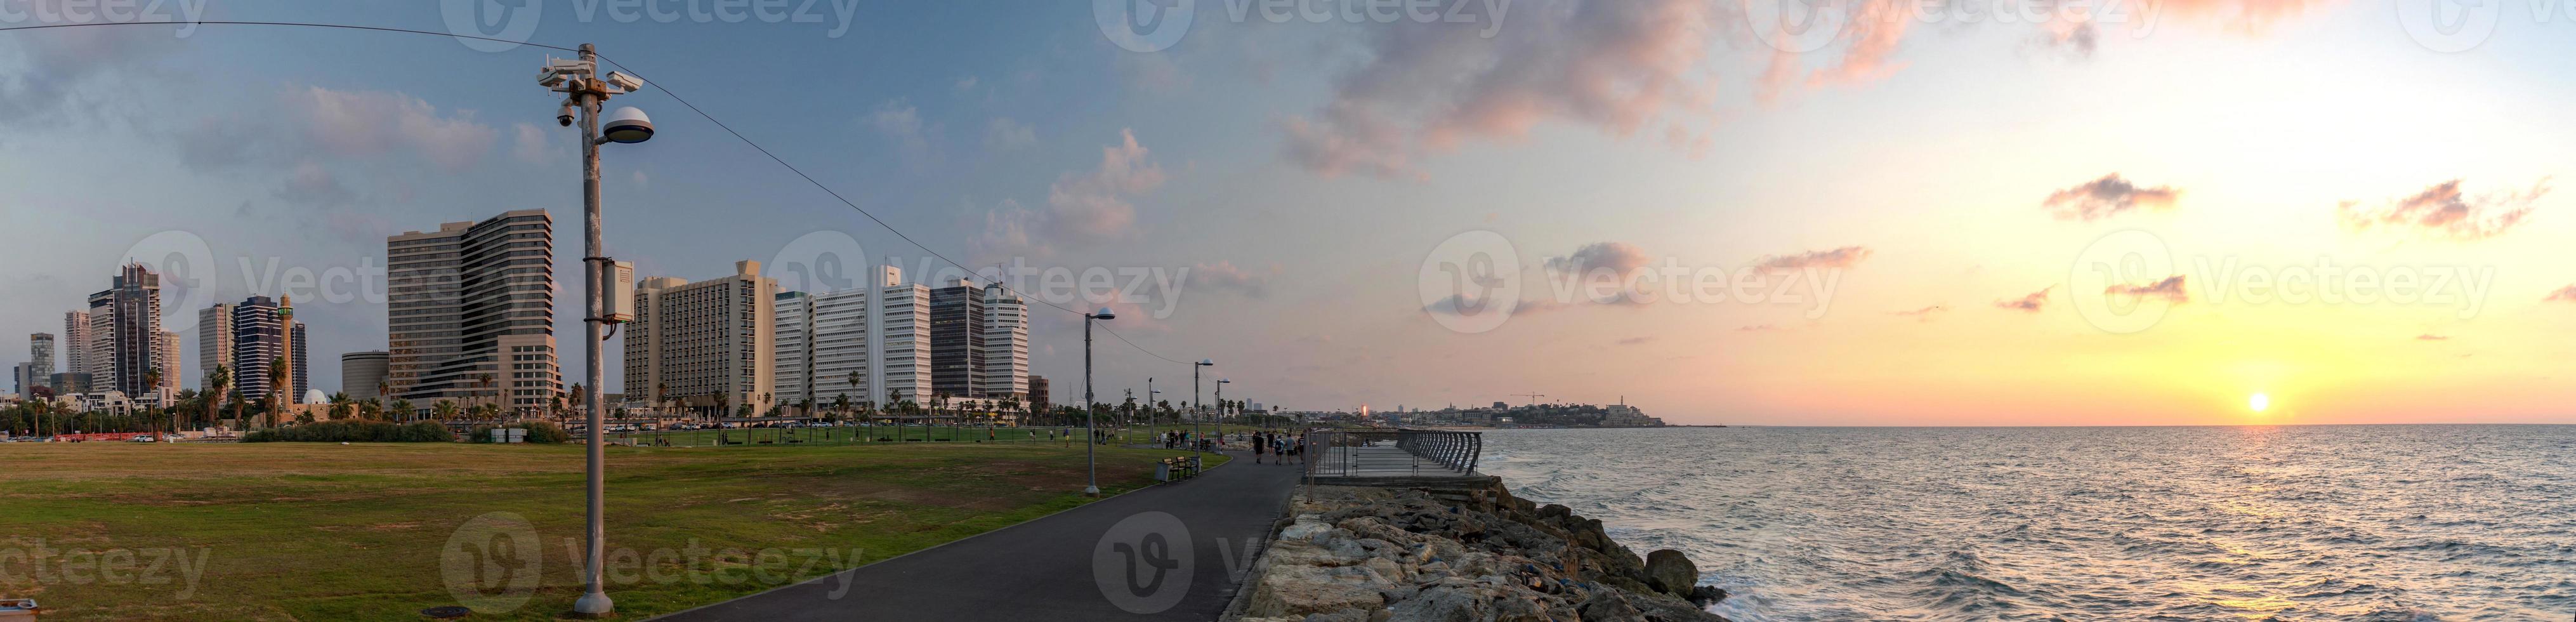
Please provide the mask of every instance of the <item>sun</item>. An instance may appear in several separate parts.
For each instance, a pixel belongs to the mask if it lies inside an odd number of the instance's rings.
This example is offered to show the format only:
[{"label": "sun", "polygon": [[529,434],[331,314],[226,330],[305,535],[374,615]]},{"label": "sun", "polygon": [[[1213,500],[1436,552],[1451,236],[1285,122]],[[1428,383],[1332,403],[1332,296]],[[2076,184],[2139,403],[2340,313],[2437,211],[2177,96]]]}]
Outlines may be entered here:
[{"label": "sun", "polygon": [[2249,409],[2254,412],[2259,413],[2267,411],[2270,405],[2270,399],[2267,393],[2257,393],[2250,396],[2248,403]]}]

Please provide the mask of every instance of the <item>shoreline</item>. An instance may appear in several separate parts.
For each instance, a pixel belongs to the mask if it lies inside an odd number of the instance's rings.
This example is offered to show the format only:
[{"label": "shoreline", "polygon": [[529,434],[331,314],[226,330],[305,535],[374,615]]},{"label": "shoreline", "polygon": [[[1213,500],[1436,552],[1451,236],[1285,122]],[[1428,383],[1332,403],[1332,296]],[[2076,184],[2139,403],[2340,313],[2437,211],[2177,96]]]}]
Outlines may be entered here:
[{"label": "shoreline", "polygon": [[1541,505],[1513,496],[1497,477],[1486,477],[1482,482],[1430,489],[1311,485],[1291,496],[1289,513],[1279,523],[1224,620],[1230,622],[1371,622],[1412,619],[1709,621],[1727,622],[1704,608],[1726,597],[1721,589],[1700,585],[1697,567],[1679,551],[1660,550],[1641,556],[1607,536],[1600,520],[1583,518],[1560,504]]}]

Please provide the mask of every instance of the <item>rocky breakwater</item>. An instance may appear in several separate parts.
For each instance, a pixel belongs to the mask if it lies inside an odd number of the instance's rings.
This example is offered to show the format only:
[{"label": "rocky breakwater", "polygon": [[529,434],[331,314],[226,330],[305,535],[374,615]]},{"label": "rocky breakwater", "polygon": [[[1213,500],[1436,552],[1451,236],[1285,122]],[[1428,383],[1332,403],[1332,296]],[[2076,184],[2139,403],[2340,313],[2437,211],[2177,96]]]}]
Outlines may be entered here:
[{"label": "rocky breakwater", "polygon": [[1697,585],[1696,567],[1678,551],[1658,550],[1642,558],[1606,536],[1599,520],[1584,519],[1560,504],[1542,506],[1514,497],[1498,481],[1459,492],[1355,487],[1315,486],[1298,496],[1259,566],[1251,589],[1230,618],[1250,622],[1517,621],[1725,621],[1702,608],[1726,595],[1720,590]]}]

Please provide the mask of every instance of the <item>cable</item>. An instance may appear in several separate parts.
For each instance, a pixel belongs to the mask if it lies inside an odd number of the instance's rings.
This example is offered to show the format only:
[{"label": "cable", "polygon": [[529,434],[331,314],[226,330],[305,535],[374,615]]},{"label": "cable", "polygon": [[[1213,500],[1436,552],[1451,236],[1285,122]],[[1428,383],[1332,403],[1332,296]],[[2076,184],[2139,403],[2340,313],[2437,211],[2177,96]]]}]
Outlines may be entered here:
[{"label": "cable", "polygon": [[[664,85],[606,55],[593,54],[620,70],[628,72],[804,180],[923,252],[970,273],[974,271],[928,247],[804,172],[698,107]],[[427,35],[497,42],[578,53],[576,48],[480,36],[402,28],[305,22],[222,20],[93,22],[0,27],[0,32],[77,27],[110,26],[130,26],[227,25],[304,27]],[[1150,356],[1177,364],[1193,364],[1166,357],[1136,344],[1106,327],[1101,327],[1123,343]],[[1090,313],[1065,307],[1043,299],[1022,298],[1067,312],[1088,317]]]}]

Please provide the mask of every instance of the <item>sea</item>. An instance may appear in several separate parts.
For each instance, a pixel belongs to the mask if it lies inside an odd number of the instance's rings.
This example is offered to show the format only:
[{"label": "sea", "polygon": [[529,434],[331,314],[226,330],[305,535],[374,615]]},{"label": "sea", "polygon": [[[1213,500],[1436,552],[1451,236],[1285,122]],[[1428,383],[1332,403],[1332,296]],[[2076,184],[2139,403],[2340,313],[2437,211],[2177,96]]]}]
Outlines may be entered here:
[{"label": "sea", "polygon": [[1614,537],[1638,552],[1676,548],[1697,562],[1703,580],[1731,593],[1711,610],[1738,622],[1888,620],[2576,621],[2576,426],[2490,425],[2369,425],[2365,426],[1920,428],[1762,427],[1487,431],[1481,471],[1502,477],[1517,495],[1602,520]]}]

